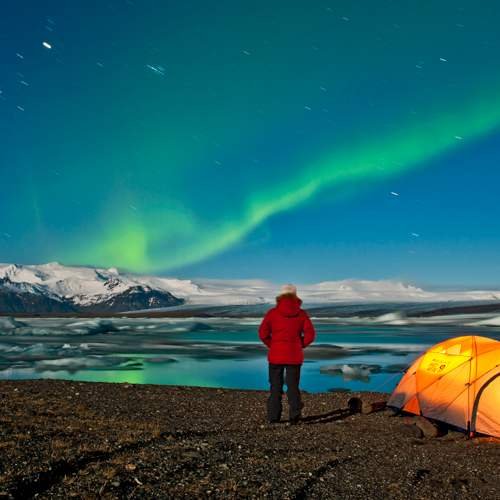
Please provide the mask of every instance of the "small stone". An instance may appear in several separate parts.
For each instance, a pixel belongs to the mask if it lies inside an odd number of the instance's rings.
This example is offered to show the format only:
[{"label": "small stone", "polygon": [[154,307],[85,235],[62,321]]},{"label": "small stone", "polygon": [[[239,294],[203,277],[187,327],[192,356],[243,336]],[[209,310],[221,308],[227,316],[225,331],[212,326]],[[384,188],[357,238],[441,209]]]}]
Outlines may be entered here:
[{"label": "small stone", "polygon": [[423,433],[425,437],[433,438],[439,436],[439,430],[437,426],[433,423],[424,417],[419,416],[415,418],[416,422],[416,426],[420,428]]},{"label": "small stone", "polygon": [[401,430],[403,434],[409,437],[418,438],[422,438],[424,434],[423,433],[421,429],[413,422],[409,423],[407,423],[403,426]]}]

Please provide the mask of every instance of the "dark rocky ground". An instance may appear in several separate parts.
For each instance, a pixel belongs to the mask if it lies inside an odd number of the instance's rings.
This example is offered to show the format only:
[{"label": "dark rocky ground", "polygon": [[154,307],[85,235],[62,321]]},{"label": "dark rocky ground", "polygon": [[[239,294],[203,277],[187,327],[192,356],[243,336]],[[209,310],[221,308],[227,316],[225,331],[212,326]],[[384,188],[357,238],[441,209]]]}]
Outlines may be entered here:
[{"label": "dark rocky ground", "polygon": [[[0,498],[208,498],[357,498],[453,499],[460,498],[500,499],[500,444],[486,440],[467,440],[457,432],[433,439],[416,438],[401,419],[384,412],[367,415],[350,415],[343,409],[351,393],[304,394],[305,416],[319,416],[296,426],[283,424],[267,425],[264,419],[265,392],[176,387],[55,381],[0,381]],[[364,401],[381,400],[381,394],[362,394]]]}]

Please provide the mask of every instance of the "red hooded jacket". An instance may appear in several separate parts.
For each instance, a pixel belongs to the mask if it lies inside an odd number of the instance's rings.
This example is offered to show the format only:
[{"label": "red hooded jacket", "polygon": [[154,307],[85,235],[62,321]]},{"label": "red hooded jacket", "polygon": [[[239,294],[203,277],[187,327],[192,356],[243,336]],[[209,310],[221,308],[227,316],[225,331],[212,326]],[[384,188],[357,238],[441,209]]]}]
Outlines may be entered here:
[{"label": "red hooded jacket", "polygon": [[269,310],[266,314],[259,328],[259,337],[265,345],[269,346],[268,357],[269,364],[302,364],[304,360],[303,349],[313,342],[315,338],[315,330],[311,321],[307,313],[301,309],[302,302],[298,297],[292,296],[282,296],[277,299],[277,306]]}]

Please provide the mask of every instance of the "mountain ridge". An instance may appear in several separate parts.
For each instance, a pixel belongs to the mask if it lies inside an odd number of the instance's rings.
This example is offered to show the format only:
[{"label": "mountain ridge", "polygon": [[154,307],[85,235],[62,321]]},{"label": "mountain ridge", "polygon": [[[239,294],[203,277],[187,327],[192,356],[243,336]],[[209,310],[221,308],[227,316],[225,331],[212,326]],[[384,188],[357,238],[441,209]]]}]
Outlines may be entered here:
[{"label": "mountain ridge", "polygon": [[[153,276],[143,276],[120,271],[115,268],[97,268],[86,266],[67,266],[54,262],[38,265],[0,264],[0,313],[119,313],[131,311],[169,309],[175,307],[243,305],[255,305],[272,303],[279,287],[271,282],[259,279],[247,280],[202,279],[195,280]],[[500,301],[500,291],[482,290],[452,291],[428,291],[408,283],[392,280],[380,280],[376,281],[348,279],[336,281],[327,281],[299,286],[299,294],[306,304],[311,304],[407,302]]]}]

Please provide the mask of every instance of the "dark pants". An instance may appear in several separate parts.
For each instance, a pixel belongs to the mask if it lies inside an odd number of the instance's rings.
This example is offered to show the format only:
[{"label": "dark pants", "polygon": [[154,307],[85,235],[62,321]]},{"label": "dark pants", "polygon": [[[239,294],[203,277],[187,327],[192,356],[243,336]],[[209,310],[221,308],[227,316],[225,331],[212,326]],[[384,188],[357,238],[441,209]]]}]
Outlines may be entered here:
[{"label": "dark pants", "polygon": [[282,402],[283,386],[286,382],[287,390],[287,395],[289,406],[289,416],[290,420],[296,419],[300,417],[302,408],[301,397],[299,387],[301,365],[293,365],[269,364],[270,397],[268,398],[267,411],[269,421],[279,421],[281,417],[282,407]]}]

